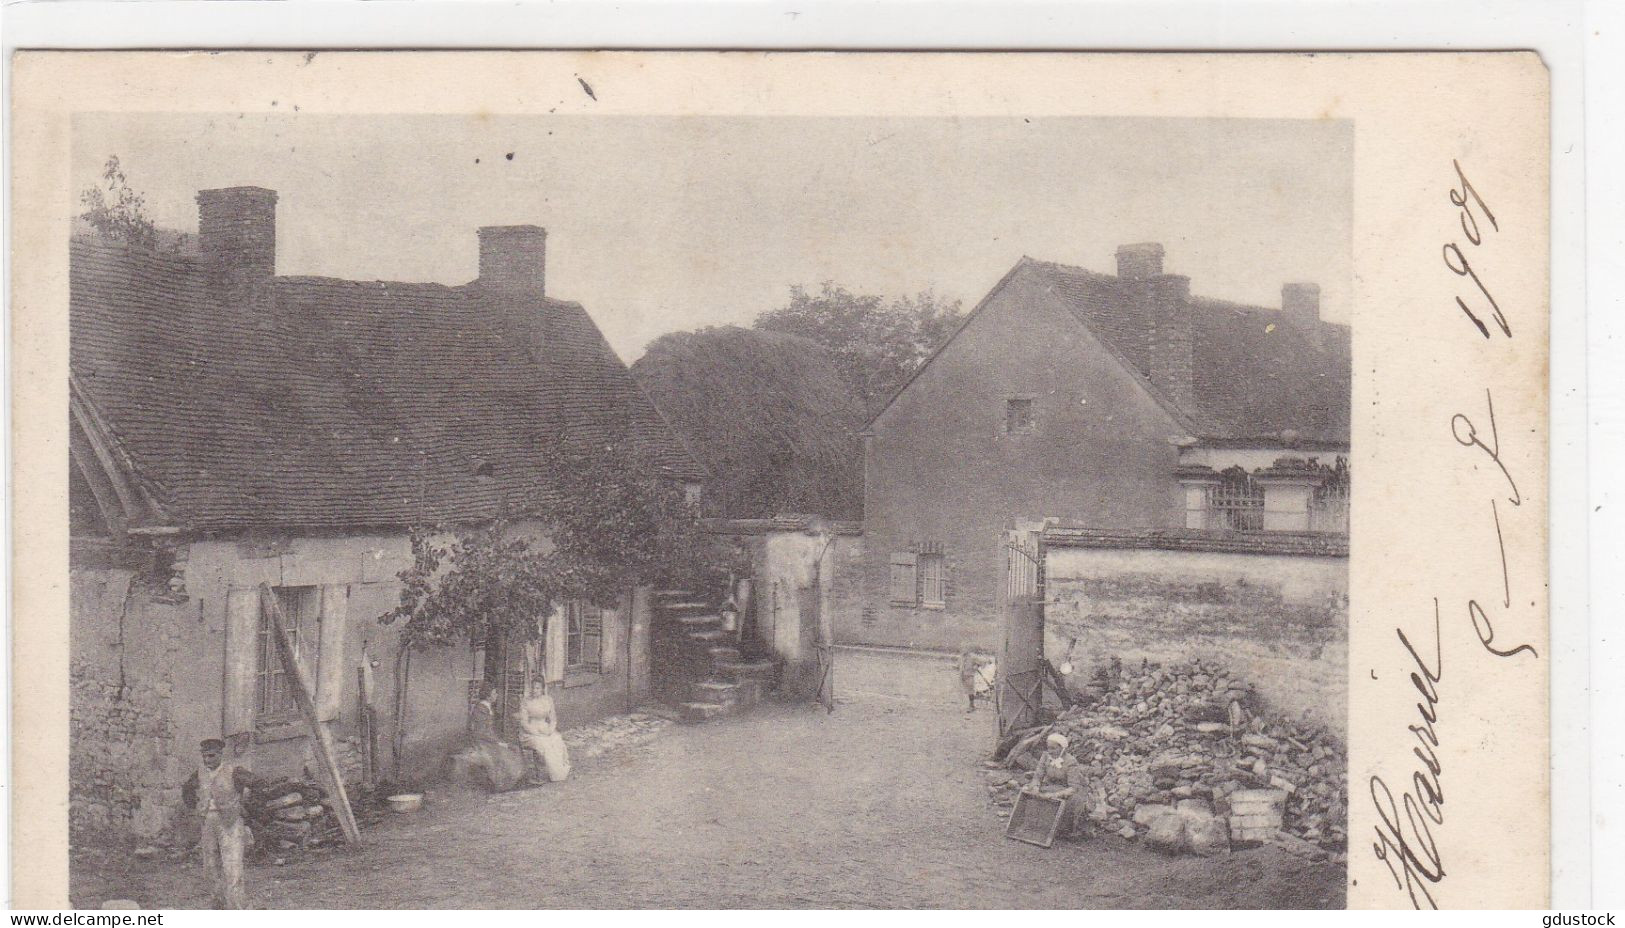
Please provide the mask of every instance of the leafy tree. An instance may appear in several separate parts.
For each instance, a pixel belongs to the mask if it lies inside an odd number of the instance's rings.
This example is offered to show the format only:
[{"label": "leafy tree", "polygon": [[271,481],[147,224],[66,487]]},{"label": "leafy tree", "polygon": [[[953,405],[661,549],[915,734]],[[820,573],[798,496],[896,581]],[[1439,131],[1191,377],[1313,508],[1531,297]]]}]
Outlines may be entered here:
[{"label": "leafy tree", "polygon": [[784,512],[814,513],[832,518],[855,519],[862,515],[862,472],[860,432],[865,410],[855,391],[845,382],[832,351],[801,336],[728,326],[666,335],[655,341],[631,369],[634,376],[672,426],[688,437],[690,446],[713,474],[706,491],[707,510],[731,518],[769,517]]},{"label": "leafy tree", "polygon": [[802,336],[827,347],[835,354],[841,374],[872,415],[953,331],[964,318],[959,300],[946,300],[929,291],[888,302],[879,296],[854,293],[827,280],[815,294],[800,286],[792,286],[789,305],[762,314],[755,322],[756,328]]},{"label": "leafy tree", "polygon": [[[518,514],[536,518],[546,537],[527,535],[506,518],[456,532],[421,526],[411,531],[413,565],[397,574],[402,584],[398,606],[380,617],[382,624],[404,623],[396,668],[397,694],[406,692],[411,652],[468,641],[483,643],[489,659],[498,659],[508,641],[534,638],[542,632],[541,620],[569,599],[613,607],[632,585],[679,584],[701,590],[714,581],[723,558],[719,545],[701,529],[696,511],[678,484],[662,479],[625,434],[597,443],[559,444],[545,455],[550,491],[544,498],[527,501]],[[400,736],[401,712],[397,711],[397,742]]]},{"label": "leafy tree", "polygon": [[85,209],[81,216],[97,233],[108,238],[146,247],[153,247],[157,241],[157,229],[146,213],[144,196],[131,188],[116,156],[109,157],[104,166],[101,185],[88,187],[81,194],[80,200]]}]

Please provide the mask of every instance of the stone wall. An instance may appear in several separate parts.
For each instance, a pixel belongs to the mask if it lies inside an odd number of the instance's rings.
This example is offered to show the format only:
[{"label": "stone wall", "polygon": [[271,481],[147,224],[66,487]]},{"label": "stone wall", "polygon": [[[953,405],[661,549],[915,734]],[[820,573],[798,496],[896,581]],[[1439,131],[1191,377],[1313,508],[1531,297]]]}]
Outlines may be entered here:
[{"label": "stone wall", "polygon": [[1261,538],[1230,549],[1185,540],[1177,550],[1157,546],[1158,539],[1094,539],[1089,546],[1046,545],[1046,654],[1054,661],[1069,659],[1085,674],[1114,657],[1136,664],[1143,660],[1166,663],[1195,657],[1219,659],[1254,686],[1266,703],[1287,714],[1310,717],[1346,738],[1348,606],[1347,554],[1329,553],[1336,545],[1295,546],[1292,541]]},{"label": "stone wall", "polygon": [[71,581],[70,658],[69,831],[74,842],[123,834],[139,840],[156,838],[169,828],[179,801],[179,788],[195,752],[179,740],[173,712],[177,676],[186,649],[185,604],[170,602],[145,586],[132,570],[112,568],[74,571]]},{"label": "stone wall", "polygon": [[[408,537],[382,534],[197,542],[177,548],[176,563],[183,591],[172,594],[141,579],[132,570],[75,565],[71,571],[71,824],[75,842],[112,836],[154,839],[190,818],[180,811],[179,787],[198,762],[198,741],[238,732],[227,691],[230,661],[252,673],[254,652],[237,652],[257,629],[257,605],[247,625],[232,612],[257,585],[321,587],[326,614],[342,617],[341,631],[323,638],[317,697],[341,754],[355,768],[359,743],[359,664],[363,652],[372,660],[380,763],[385,775],[419,782],[435,779],[465,730],[470,689],[481,672],[467,643],[413,652],[403,715],[404,738],[399,759],[390,748],[397,707],[395,672],[400,630],[377,621],[399,601],[398,572],[411,563]],[[603,666],[598,673],[568,671],[555,692],[562,727],[580,725],[632,707],[630,608],[605,613]],[[298,775],[313,756],[307,726],[298,718],[253,719],[237,740],[239,760],[264,776]]]},{"label": "stone wall", "polygon": [[842,629],[859,624],[863,610],[862,576],[864,540],[855,523],[827,523],[813,516],[783,515],[774,519],[715,520],[709,529],[734,543],[738,560],[749,565],[753,592],[749,624],[760,646],[784,662],[783,675],[787,692],[812,694],[817,691],[819,616],[809,610],[820,609],[829,622],[829,630],[838,640]]}]

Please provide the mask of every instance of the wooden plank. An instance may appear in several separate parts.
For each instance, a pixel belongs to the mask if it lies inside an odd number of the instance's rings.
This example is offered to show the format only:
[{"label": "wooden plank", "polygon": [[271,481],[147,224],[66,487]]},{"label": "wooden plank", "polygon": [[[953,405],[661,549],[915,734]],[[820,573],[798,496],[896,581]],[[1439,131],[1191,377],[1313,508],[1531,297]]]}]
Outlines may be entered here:
[{"label": "wooden plank", "polygon": [[347,796],[342,776],[337,765],[330,732],[319,718],[312,693],[311,682],[297,655],[277,598],[267,582],[259,585],[261,607],[271,619],[273,637],[296,703],[311,730],[318,761],[318,773],[333,803],[346,842],[354,843],[360,841],[360,832]]},{"label": "wooden plank", "polygon": [[1051,661],[1043,659],[1043,667],[1046,672],[1046,677],[1050,683],[1052,688],[1061,702],[1064,708],[1071,708],[1074,702],[1063,676]]}]

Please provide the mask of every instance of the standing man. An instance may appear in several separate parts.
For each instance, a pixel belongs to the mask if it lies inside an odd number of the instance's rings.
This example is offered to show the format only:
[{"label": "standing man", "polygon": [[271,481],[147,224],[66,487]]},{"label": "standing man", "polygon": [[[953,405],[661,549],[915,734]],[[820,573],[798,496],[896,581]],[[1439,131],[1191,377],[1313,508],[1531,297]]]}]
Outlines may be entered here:
[{"label": "standing man", "polygon": [[225,742],[211,738],[200,742],[201,765],[182,786],[182,799],[200,814],[202,821],[201,848],[205,869],[211,884],[215,908],[240,909],[246,908],[242,882],[245,825],[242,818],[242,799],[255,781],[252,774],[234,763],[223,762]]}]

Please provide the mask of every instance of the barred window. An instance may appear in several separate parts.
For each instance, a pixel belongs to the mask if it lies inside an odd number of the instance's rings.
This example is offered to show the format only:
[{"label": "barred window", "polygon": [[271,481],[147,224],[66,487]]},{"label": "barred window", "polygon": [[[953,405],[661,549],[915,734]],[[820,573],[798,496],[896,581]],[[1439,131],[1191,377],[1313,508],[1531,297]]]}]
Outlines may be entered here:
[{"label": "barred window", "polygon": [[1213,517],[1212,527],[1231,531],[1254,532],[1263,530],[1264,498],[1263,488],[1253,477],[1237,465],[1222,472],[1221,482],[1210,490],[1210,507]]},{"label": "barred window", "polygon": [[944,556],[939,553],[919,555],[918,566],[921,589],[921,600],[924,605],[939,606],[946,605],[946,573]]},{"label": "barred window", "polygon": [[[274,639],[275,632],[270,613],[262,608],[260,613],[256,669],[256,715],[263,717],[289,716],[298,710],[292,692],[292,681],[288,679]],[[311,680],[317,679],[320,636],[320,589],[315,586],[274,588],[274,593],[295,650],[306,669]]]}]

